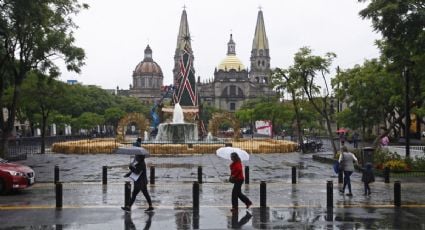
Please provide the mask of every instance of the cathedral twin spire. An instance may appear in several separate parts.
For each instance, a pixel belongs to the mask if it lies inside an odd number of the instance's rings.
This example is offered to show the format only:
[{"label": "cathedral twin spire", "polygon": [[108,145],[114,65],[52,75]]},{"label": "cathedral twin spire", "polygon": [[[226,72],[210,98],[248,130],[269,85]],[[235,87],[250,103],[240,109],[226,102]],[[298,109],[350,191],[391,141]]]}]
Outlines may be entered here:
[{"label": "cathedral twin spire", "polygon": [[[250,80],[255,82],[262,83],[268,83],[268,76],[270,72],[270,65],[269,46],[268,39],[266,33],[263,14],[261,8],[258,13],[257,20],[253,42],[252,46],[251,55],[250,62],[251,60]],[[177,39],[177,44],[174,58],[175,60],[175,66],[173,70],[174,76],[174,81],[178,77],[179,71],[179,67],[178,63],[181,52],[187,44],[191,50],[191,41],[187,16],[186,10],[184,9],[181,16],[179,31]],[[228,43],[228,48],[227,55],[235,55],[235,44],[233,40],[232,33],[230,36],[230,40]]]}]

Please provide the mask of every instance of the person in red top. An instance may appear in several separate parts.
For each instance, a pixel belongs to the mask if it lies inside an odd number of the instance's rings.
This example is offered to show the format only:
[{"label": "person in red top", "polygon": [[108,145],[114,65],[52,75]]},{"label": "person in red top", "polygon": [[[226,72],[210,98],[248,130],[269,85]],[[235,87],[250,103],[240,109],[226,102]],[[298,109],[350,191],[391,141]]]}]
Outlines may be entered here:
[{"label": "person in red top", "polygon": [[233,161],[230,165],[231,174],[230,179],[234,184],[232,191],[232,207],[231,211],[234,212],[238,212],[238,198],[242,200],[241,201],[245,203],[247,209],[248,208],[252,205],[252,203],[249,199],[249,198],[244,195],[241,190],[241,187],[244,181],[243,168],[241,161],[237,153],[233,152],[232,154],[231,152],[231,160]]}]

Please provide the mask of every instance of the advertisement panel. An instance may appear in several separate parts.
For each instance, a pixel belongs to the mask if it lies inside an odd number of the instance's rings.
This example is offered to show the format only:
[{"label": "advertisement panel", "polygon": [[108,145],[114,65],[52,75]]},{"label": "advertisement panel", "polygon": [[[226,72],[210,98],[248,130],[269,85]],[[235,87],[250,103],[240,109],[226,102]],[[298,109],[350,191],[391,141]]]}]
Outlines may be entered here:
[{"label": "advertisement panel", "polygon": [[272,135],[272,124],[270,120],[257,120],[259,121],[255,121],[255,126],[258,134],[266,135],[271,137]]}]

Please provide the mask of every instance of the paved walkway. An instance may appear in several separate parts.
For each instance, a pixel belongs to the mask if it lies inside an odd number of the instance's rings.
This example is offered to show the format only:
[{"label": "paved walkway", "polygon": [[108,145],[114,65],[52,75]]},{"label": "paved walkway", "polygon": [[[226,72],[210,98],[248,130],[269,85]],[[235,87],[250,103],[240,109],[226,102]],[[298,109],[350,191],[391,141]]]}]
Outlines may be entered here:
[{"label": "paved walkway", "polygon": [[[151,214],[143,213],[145,202],[142,195],[138,196],[131,215],[124,214],[120,209],[124,202],[124,180],[123,175],[130,160],[128,156],[106,155],[65,155],[61,154],[35,155],[22,162],[33,167],[36,173],[38,183],[31,188],[16,194],[0,196],[0,229],[164,229],[224,229],[228,228],[263,229],[279,228],[306,229],[314,228],[327,229],[339,228],[354,229],[384,228],[391,229],[425,229],[425,197],[423,193],[424,181],[420,179],[413,182],[401,180],[401,192],[402,208],[393,208],[393,183],[385,184],[382,178],[377,177],[377,182],[372,185],[372,196],[364,197],[360,180],[360,173],[353,173],[353,198],[338,193],[337,175],[333,173],[331,165],[313,161],[311,154],[280,154],[253,155],[247,164],[250,168],[250,184],[243,186],[243,192],[254,201],[254,206],[247,211],[241,205],[239,215],[233,215],[230,211],[230,196],[232,185],[225,182],[228,177],[228,162],[213,155],[203,155],[179,157],[153,157],[147,159],[148,165],[155,165],[156,183],[148,187],[156,210]],[[192,182],[197,180],[198,165],[203,167],[203,183],[200,187],[200,212],[195,214],[192,209]],[[60,165],[60,179],[63,183],[63,209],[55,209],[55,188],[53,183],[53,173],[54,165]],[[326,180],[332,180],[334,187],[334,208],[326,209]],[[267,209],[260,208],[260,181],[267,181]],[[109,165],[107,185],[101,185],[102,165]],[[297,185],[291,184],[291,166],[297,166]]]}]

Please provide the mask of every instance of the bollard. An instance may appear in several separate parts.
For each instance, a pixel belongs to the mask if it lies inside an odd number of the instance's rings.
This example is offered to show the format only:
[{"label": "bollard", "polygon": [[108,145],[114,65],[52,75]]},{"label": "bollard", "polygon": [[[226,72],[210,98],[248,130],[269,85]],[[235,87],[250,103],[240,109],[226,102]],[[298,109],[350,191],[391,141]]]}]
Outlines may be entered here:
[{"label": "bollard", "polygon": [[385,167],[384,170],[384,182],[386,183],[390,183],[390,169],[387,167]]},{"label": "bollard", "polygon": [[296,184],[297,183],[296,180],[297,180],[296,177],[296,167],[294,166],[292,166],[292,184]]},{"label": "bollard", "polygon": [[332,208],[333,206],[333,182],[330,180],[328,180],[327,183],[326,188],[327,186],[327,206],[328,208]]},{"label": "bollard", "polygon": [[200,220],[199,215],[199,211],[194,211],[193,214],[193,229],[199,229],[199,218]]},{"label": "bollard", "polygon": [[57,165],[55,165],[54,170],[54,183],[60,182],[59,181],[59,166]]},{"label": "bollard", "polygon": [[126,181],[124,187],[124,195],[125,195],[124,199],[124,203],[126,207],[129,206],[130,201],[131,189],[131,183],[128,181]]},{"label": "bollard", "polygon": [[198,166],[198,183],[201,184],[202,184],[202,173],[203,175],[202,170],[202,166]]},{"label": "bollard", "polygon": [[150,169],[150,183],[151,185],[155,184],[155,166],[151,166]]},{"label": "bollard", "polygon": [[263,208],[267,207],[266,200],[266,183],[265,181],[261,181],[260,186],[260,208]]},{"label": "bollard", "polygon": [[249,166],[245,166],[245,184],[249,184],[249,178],[250,180],[249,175]]},{"label": "bollard", "polygon": [[399,207],[401,206],[401,186],[400,181],[395,181],[394,186],[394,206]]},{"label": "bollard", "polygon": [[103,166],[102,169],[102,184],[105,185],[107,184],[107,166]]},{"label": "bollard", "polygon": [[325,216],[326,221],[333,221],[333,207],[327,207],[326,212],[326,218]]},{"label": "bollard", "polygon": [[56,186],[56,208],[62,208],[63,204],[62,206],[63,196],[63,191],[62,193],[63,188],[62,183],[58,181],[55,186]]},{"label": "bollard", "polygon": [[195,212],[199,211],[199,184],[196,180],[194,183],[193,181],[193,209]]}]

